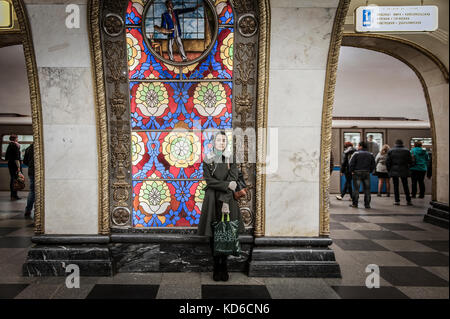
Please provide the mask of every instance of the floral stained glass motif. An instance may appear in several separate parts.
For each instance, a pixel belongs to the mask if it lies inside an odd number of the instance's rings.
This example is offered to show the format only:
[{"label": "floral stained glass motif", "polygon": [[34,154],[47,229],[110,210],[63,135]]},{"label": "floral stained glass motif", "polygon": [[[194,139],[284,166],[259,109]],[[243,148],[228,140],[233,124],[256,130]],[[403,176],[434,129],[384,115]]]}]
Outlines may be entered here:
[{"label": "floral stained glass motif", "polygon": [[190,227],[197,226],[199,222],[206,183],[202,181],[187,180],[179,181],[149,180],[144,181],[133,181],[133,227]]},{"label": "floral stained glass motif", "polygon": [[184,131],[179,131],[174,130],[166,132],[132,132],[132,175],[133,179],[147,179],[151,178],[168,179],[200,179],[203,177],[202,162],[202,150],[203,138],[200,132]]},{"label": "floral stained glass motif", "polygon": [[[212,0],[215,6],[219,24],[217,39],[208,55],[201,61],[190,65],[179,67],[163,63],[150,52],[147,42],[159,53],[157,40],[144,41],[141,25],[146,0],[129,0],[126,14],[126,24],[134,27],[126,28],[126,38],[130,84],[131,120],[132,133],[131,140],[133,200],[133,227],[195,227],[199,224],[206,183],[203,179],[202,158],[211,151],[214,137],[218,130],[226,129],[229,144],[226,152],[232,152],[232,91],[234,44],[234,15],[230,0]],[[186,130],[180,132],[179,127]]]},{"label": "floral stained glass motif", "polygon": [[156,59],[153,54],[149,51],[147,45],[143,39],[142,33],[140,28],[128,28],[126,34],[126,39],[128,58],[129,78],[138,80],[149,79],[174,79],[179,78],[179,74],[180,72],[178,68],[170,66]]},{"label": "floral stained glass motif", "polygon": [[221,28],[219,31],[216,43],[209,54],[202,62],[194,66],[193,68],[183,70],[182,79],[202,79],[208,76],[219,79],[231,79],[233,72],[234,33],[232,28]]},{"label": "floral stained glass motif", "polygon": [[192,129],[205,129],[209,128],[224,129],[232,127],[232,82],[222,82],[213,81],[209,82],[173,82],[169,83],[159,82],[130,82],[131,118],[132,129],[169,129],[177,127],[182,127]]},{"label": "floral stained glass motif", "polygon": [[141,23],[142,21],[142,16],[145,4],[145,0],[132,0],[128,2],[128,4],[126,12],[125,23],[129,25],[137,25]]},{"label": "floral stained glass motif", "polygon": [[224,25],[233,25],[234,23],[234,19],[233,10],[229,0],[216,0],[215,3],[216,11],[218,16],[219,24]]}]

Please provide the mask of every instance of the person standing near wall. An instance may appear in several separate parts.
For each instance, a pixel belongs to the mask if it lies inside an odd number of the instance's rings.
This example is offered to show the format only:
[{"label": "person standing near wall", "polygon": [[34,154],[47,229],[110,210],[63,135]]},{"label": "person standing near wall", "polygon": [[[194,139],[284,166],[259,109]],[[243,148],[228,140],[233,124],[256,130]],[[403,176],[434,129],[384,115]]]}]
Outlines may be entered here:
[{"label": "person standing near wall", "polygon": [[417,140],[414,144],[414,148],[410,151],[412,156],[414,165],[411,168],[412,188],[411,197],[416,199],[417,187],[417,182],[419,185],[419,198],[424,198],[425,192],[425,185],[424,181],[427,170],[427,165],[429,160],[427,152],[422,147],[422,142]]},{"label": "person standing near wall", "polygon": [[392,177],[394,186],[394,194],[395,200],[394,205],[400,205],[399,179],[401,179],[403,186],[404,192],[406,197],[407,205],[411,206],[412,204],[409,190],[408,181],[408,177],[410,177],[410,168],[412,164],[412,159],[410,151],[404,146],[403,141],[399,139],[400,140],[396,140],[394,147],[388,151],[387,161],[386,162],[390,177]]},{"label": "person standing near wall", "polygon": [[349,166],[350,159],[356,150],[351,142],[345,142],[344,145],[344,151],[342,155],[342,160],[341,164],[340,173],[341,176],[345,176],[345,183],[340,195],[336,195],[337,200],[342,200],[347,192],[351,198],[352,196],[352,175]]},{"label": "person standing near wall", "polygon": [[31,215],[31,211],[32,211],[35,200],[35,193],[34,172],[34,144],[32,144],[25,150],[24,161],[23,159],[24,164],[28,166],[28,175],[30,183],[30,190],[27,199],[27,205],[25,209],[25,217],[30,217]]},{"label": "person standing near wall", "polygon": [[234,192],[236,189],[239,176],[239,170],[236,163],[231,163],[230,158],[225,155],[228,140],[224,130],[215,135],[213,142],[213,148],[211,152],[206,155],[203,162],[204,178],[206,182],[205,193],[197,234],[203,236],[210,236],[211,251],[214,259],[213,270],[213,279],[216,281],[228,281],[229,278],[227,266],[227,256],[215,256],[214,251],[214,232],[213,223],[221,220],[222,214],[230,214],[230,220],[238,220],[239,228],[239,233],[243,233],[245,229],[243,225],[242,218],[237,201],[234,197]]},{"label": "person standing near wall", "polygon": [[353,194],[352,199],[353,203],[349,206],[356,208],[358,207],[359,196],[359,192],[361,181],[363,185],[364,197],[364,202],[365,208],[369,209],[371,200],[370,183],[370,173],[374,171],[375,167],[375,160],[373,155],[367,150],[367,146],[366,142],[360,142],[358,147],[358,151],[354,153],[350,160],[350,171],[352,172],[353,182]]},{"label": "person standing near wall", "polygon": [[22,199],[18,195],[17,191],[14,188],[14,182],[17,178],[18,175],[21,171],[21,165],[20,161],[21,159],[20,146],[17,135],[11,134],[9,138],[10,142],[7,148],[5,156],[5,160],[8,161],[8,166],[10,177],[10,184],[11,200],[17,200]]},{"label": "person standing near wall", "polygon": [[378,192],[377,197],[381,197],[382,190],[383,188],[383,184],[387,185],[386,186],[386,191],[387,197],[390,197],[390,184],[388,170],[386,164],[387,157],[387,153],[390,149],[389,145],[385,144],[377,155],[375,159],[376,165],[376,171],[375,173],[378,178]]}]

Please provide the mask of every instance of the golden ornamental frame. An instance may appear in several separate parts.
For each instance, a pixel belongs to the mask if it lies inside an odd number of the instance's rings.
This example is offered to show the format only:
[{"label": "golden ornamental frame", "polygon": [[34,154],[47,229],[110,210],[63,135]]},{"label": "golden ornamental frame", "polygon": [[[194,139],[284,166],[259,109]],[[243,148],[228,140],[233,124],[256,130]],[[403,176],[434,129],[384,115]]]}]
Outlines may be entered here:
[{"label": "golden ornamental frame", "polygon": [[337,71],[340,49],[343,35],[345,19],[350,5],[350,0],[340,0],[337,8],[331,35],[330,44],[328,55],[325,80],[325,85],[323,98],[322,121],[321,128],[320,173],[319,188],[320,186],[319,221],[319,236],[329,237],[330,233],[329,224],[329,196],[330,174],[330,159],[332,132],[332,118],[334,98]]},{"label": "golden ornamental frame", "polygon": [[[90,46],[92,72],[94,87],[95,110],[97,125],[98,165],[98,185],[99,189],[98,222],[98,230],[99,234],[106,235],[110,234],[109,180],[110,176],[109,167],[108,139],[106,94],[105,89],[102,51],[101,40],[101,31],[100,10],[101,0],[89,0],[88,5],[88,27]],[[270,5],[269,0],[258,1],[260,15],[259,20],[259,27],[260,31],[259,40],[258,62],[257,113],[256,125],[258,129],[265,130],[267,123],[268,81],[270,38]],[[257,237],[264,236],[265,210],[265,176],[263,173],[263,164],[258,164],[256,168],[256,203],[254,233]],[[266,145],[265,134],[257,135],[258,163],[262,163],[266,156]]]}]

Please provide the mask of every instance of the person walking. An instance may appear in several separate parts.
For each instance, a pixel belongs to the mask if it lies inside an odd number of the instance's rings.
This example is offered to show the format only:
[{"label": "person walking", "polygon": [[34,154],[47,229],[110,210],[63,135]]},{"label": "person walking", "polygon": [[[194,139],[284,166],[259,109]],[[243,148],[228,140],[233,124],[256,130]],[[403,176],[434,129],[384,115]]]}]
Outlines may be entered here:
[{"label": "person walking", "polygon": [[344,143],[344,151],[342,155],[342,160],[340,170],[340,174],[341,176],[345,176],[345,183],[340,195],[336,195],[337,200],[342,200],[344,197],[346,193],[348,193],[351,200],[352,194],[352,175],[349,168],[349,164],[351,156],[353,155],[356,150],[351,142],[348,142],[350,141]]},{"label": "person walking", "polygon": [[429,159],[428,155],[426,150],[422,148],[422,142],[417,140],[414,144],[414,148],[411,150],[411,154],[413,161],[413,165],[410,169],[411,171],[412,187],[411,198],[416,198],[417,190],[417,182],[419,185],[419,198],[424,198],[425,192],[425,185],[424,181],[427,170]]},{"label": "person walking", "polygon": [[29,217],[31,216],[31,212],[33,208],[35,200],[35,189],[34,166],[34,144],[31,144],[25,151],[23,163],[28,166],[28,175],[30,183],[30,190],[27,199],[27,204],[25,210],[25,217]]},{"label": "person walking", "polygon": [[230,158],[225,155],[228,140],[224,131],[219,131],[214,138],[212,151],[206,155],[203,164],[204,178],[206,182],[204,201],[202,205],[201,215],[197,232],[198,235],[210,237],[211,250],[214,262],[213,267],[213,279],[216,281],[228,281],[229,278],[227,266],[227,256],[214,256],[214,229],[211,224],[221,220],[222,214],[230,214],[230,220],[238,220],[239,226],[239,233],[244,233],[244,228],[240,212],[237,201],[234,197],[234,192],[236,189],[239,176],[239,170],[236,163],[230,163]]},{"label": "person walking", "polygon": [[11,200],[17,200],[22,199],[18,195],[17,191],[14,188],[14,182],[17,178],[18,175],[21,171],[21,165],[20,161],[21,159],[20,146],[17,135],[11,134],[9,138],[10,142],[7,148],[5,156],[5,160],[8,161],[8,166],[10,177],[10,193]]},{"label": "person walking", "polygon": [[364,204],[365,208],[369,209],[371,200],[370,183],[370,173],[374,171],[375,167],[375,161],[374,157],[371,153],[367,151],[367,146],[366,142],[360,142],[358,146],[358,150],[353,155],[350,160],[349,166],[352,173],[353,181],[353,190],[352,203],[350,207],[358,208],[359,194],[360,184],[363,183],[364,199]]},{"label": "person walking", "polygon": [[395,200],[394,205],[400,205],[399,180],[401,180],[403,187],[407,203],[410,207],[412,204],[409,190],[408,181],[408,177],[410,177],[410,169],[412,162],[412,157],[410,151],[404,146],[403,141],[399,139],[400,140],[396,140],[394,147],[389,150],[387,154],[387,158],[386,163],[390,177],[392,177],[394,186],[394,194]]},{"label": "person walking", "polygon": [[386,189],[386,196],[390,198],[390,183],[389,176],[386,164],[387,157],[387,153],[390,149],[389,145],[385,144],[377,155],[375,159],[376,167],[375,175],[378,177],[378,191],[377,196],[379,197],[383,196],[380,194],[382,193],[383,185],[385,185]]},{"label": "person walking", "polygon": [[370,153],[372,153],[373,156],[376,156],[379,152],[379,146],[377,142],[375,140],[374,142],[374,137],[373,135],[369,135],[367,139],[367,148]]}]

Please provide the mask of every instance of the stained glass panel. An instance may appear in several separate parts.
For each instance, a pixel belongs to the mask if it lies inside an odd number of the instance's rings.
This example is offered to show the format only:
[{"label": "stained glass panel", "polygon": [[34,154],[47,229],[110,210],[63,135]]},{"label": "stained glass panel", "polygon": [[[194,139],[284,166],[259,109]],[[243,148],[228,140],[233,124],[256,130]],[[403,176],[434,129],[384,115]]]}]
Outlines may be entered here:
[{"label": "stained glass panel", "polygon": [[149,50],[143,38],[142,33],[140,28],[128,28],[126,36],[128,58],[129,78],[142,80],[145,79],[174,79],[179,77],[179,68],[165,64],[157,59]]},{"label": "stained glass panel", "polygon": [[166,179],[184,179],[188,178],[195,179],[199,179],[203,177],[202,165],[202,136],[200,132],[184,131],[179,131],[173,130],[169,132],[132,132],[132,175],[133,179],[159,178]]},{"label": "stained glass panel", "polygon": [[216,82],[173,82],[169,83],[157,82],[130,82],[131,122],[133,129],[165,129],[179,127],[201,129],[214,128],[223,129],[232,127],[232,82]]},{"label": "stained glass panel", "polygon": [[[211,151],[213,138],[219,129],[225,129],[229,140],[227,152],[232,153],[232,108],[234,29],[229,26],[234,24],[234,18],[230,0],[214,0],[219,22],[217,39],[210,53],[200,62],[185,66],[177,67],[162,62],[151,53],[144,40],[141,27],[126,28],[130,90],[132,139],[133,227],[196,227],[199,222],[206,183],[203,179],[202,157]],[[143,11],[146,0],[129,0],[126,16],[126,24],[138,26],[142,23]],[[185,19],[180,22],[182,29],[197,29],[195,34],[185,31],[184,38],[191,39],[201,37],[204,32],[198,31],[204,27],[199,19],[192,20],[196,17],[186,13]],[[155,52],[159,52],[158,41],[149,40]],[[197,0],[181,0],[186,5],[195,5]],[[164,0],[158,0],[157,4],[163,4]],[[189,131],[178,131],[179,127]]]},{"label": "stained glass panel", "polygon": [[137,25],[141,23],[142,21],[142,16],[145,3],[145,0],[132,0],[128,2],[128,4],[126,12],[125,23],[131,25]]},{"label": "stained glass panel", "polygon": [[133,181],[133,227],[192,227],[198,225],[201,213],[201,208],[204,196],[205,181],[174,181],[153,180],[149,181]]},{"label": "stained glass panel", "polygon": [[226,25],[233,25],[234,23],[234,19],[233,10],[229,0],[216,0],[215,3],[217,14],[218,14],[219,24]]},{"label": "stained glass panel", "polygon": [[232,28],[221,28],[219,31],[216,43],[209,54],[204,60],[190,69],[183,70],[183,79],[202,79],[207,77],[221,79],[232,79],[233,65],[234,33]]}]

